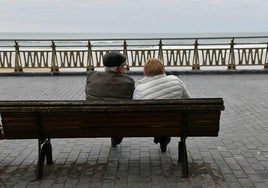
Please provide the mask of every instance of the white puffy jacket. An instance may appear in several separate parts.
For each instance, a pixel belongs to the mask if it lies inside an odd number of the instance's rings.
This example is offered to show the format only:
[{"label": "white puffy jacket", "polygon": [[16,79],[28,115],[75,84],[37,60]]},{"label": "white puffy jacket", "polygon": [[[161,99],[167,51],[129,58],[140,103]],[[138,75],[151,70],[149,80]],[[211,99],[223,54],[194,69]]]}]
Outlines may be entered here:
[{"label": "white puffy jacket", "polygon": [[133,94],[133,99],[175,99],[188,98],[191,96],[190,95],[186,88],[184,84],[180,79],[173,75],[166,76],[165,74],[161,75],[153,76],[149,77],[145,77],[136,83],[136,87]]}]

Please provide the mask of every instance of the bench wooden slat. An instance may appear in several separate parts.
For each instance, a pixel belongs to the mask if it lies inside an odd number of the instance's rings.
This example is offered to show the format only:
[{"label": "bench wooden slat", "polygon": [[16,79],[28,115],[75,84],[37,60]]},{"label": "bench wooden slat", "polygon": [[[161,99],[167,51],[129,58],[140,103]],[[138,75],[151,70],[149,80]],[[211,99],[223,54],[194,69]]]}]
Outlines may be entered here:
[{"label": "bench wooden slat", "polygon": [[120,127],[115,130],[115,135],[127,135],[124,137],[137,137],[137,135],[140,135],[142,137],[163,136],[163,137],[165,136],[169,137],[170,136],[175,136],[180,135],[182,130],[172,127],[135,127],[137,128],[129,127]]},{"label": "bench wooden slat", "polygon": [[110,137],[110,129],[103,127],[95,127],[97,128],[85,129],[77,129],[79,128],[65,129],[67,130],[63,132],[62,129],[56,129],[58,128],[52,129],[44,129],[43,132],[43,136],[46,138],[87,138],[106,137]]},{"label": "bench wooden slat", "polygon": [[2,120],[4,133],[4,137],[7,139],[27,139],[38,138],[38,136],[36,128],[36,123],[32,113],[19,113],[21,112],[15,113],[12,112],[12,113],[5,112],[0,114],[4,117]]}]

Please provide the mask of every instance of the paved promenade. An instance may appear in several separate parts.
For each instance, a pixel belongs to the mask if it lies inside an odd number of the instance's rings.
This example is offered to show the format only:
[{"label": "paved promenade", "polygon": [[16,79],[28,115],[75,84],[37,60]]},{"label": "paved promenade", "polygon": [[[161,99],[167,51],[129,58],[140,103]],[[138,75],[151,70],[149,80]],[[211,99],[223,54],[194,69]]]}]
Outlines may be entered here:
[{"label": "paved promenade", "polygon": [[[86,139],[52,139],[54,165],[45,167],[44,180],[33,182],[37,160],[37,140],[0,140],[0,188],[9,187],[66,187],[119,188],[156,188],[193,187],[197,188],[218,187],[249,187],[268,188],[268,74],[191,74],[179,76],[185,83],[193,97],[223,97],[225,102],[225,110],[222,114],[219,136],[210,138],[188,138],[186,143],[188,148],[190,179],[181,178],[181,165],[177,164],[178,157],[177,144],[180,138],[173,138],[166,153],[161,153],[158,145],[154,144],[152,138],[125,138],[117,148],[111,148],[109,138]],[[62,75],[60,76],[0,76],[0,100],[31,100],[36,99],[40,100],[63,99],[69,100],[85,98],[84,90],[86,75]],[[140,79],[140,76],[132,76],[136,79]]]}]

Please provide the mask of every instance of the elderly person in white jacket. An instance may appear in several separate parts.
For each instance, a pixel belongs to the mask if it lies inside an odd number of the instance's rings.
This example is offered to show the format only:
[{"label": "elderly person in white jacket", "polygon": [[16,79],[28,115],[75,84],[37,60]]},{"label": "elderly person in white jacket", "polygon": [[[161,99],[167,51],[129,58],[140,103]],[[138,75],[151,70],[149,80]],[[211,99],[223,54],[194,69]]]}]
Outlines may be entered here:
[{"label": "elderly person in white jacket", "polygon": [[[185,86],[183,82],[177,77],[173,75],[166,76],[163,62],[158,59],[149,59],[144,66],[144,76],[146,76],[136,83],[136,87],[133,94],[133,100],[158,99],[177,99],[190,98],[190,95]],[[170,137],[155,137],[154,140],[155,144],[160,143],[160,148],[162,152],[166,152],[167,145],[170,141]]]}]

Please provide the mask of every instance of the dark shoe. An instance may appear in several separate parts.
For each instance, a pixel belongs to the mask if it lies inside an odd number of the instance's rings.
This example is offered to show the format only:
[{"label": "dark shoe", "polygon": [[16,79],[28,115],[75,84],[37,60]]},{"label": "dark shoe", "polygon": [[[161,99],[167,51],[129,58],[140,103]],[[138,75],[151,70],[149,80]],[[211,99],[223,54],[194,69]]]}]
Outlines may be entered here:
[{"label": "dark shoe", "polygon": [[160,144],[160,148],[162,152],[166,152],[167,148],[167,146],[169,143],[171,139],[169,138],[171,137],[167,137],[166,139],[161,141]]},{"label": "dark shoe", "polygon": [[116,147],[117,145],[117,144],[113,138],[111,138],[111,141],[112,147]]},{"label": "dark shoe", "polygon": [[117,137],[115,138],[111,138],[111,141],[112,147],[117,147],[117,145],[121,143],[123,138],[119,138]]},{"label": "dark shoe", "polygon": [[158,137],[154,137],[154,143],[156,144],[160,143],[161,140],[160,139],[162,138]]}]

